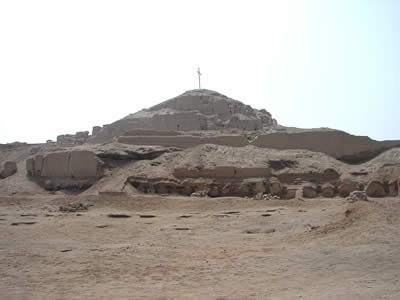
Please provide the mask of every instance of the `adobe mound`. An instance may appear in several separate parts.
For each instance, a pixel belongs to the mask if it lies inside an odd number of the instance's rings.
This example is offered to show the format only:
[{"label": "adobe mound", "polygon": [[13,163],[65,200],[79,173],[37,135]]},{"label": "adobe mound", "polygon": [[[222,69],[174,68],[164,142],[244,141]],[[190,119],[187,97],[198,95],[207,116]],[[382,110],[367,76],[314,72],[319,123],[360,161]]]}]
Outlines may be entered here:
[{"label": "adobe mound", "polygon": [[134,129],[140,129],[170,131],[199,131],[210,130],[233,129],[249,130],[250,131],[267,129],[278,124],[276,120],[272,118],[271,114],[264,109],[259,110],[254,109],[250,106],[214,91],[202,89],[188,91],[179,96],[163,102],[149,109],[145,109],[130,115],[109,125],[104,126],[90,141],[96,143],[108,141],[115,137],[123,135],[126,131]]}]

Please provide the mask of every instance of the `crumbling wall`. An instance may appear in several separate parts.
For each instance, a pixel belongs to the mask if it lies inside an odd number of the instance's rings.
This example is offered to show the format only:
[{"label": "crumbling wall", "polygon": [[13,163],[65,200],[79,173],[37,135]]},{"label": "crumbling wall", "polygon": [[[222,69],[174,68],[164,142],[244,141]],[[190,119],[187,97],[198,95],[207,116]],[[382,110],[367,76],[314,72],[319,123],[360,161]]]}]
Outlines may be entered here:
[{"label": "crumbling wall", "polygon": [[85,188],[90,186],[103,175],[101,166],[103,165],[93,152],[83,150],[79,151],[56,152],[43,155],[38,154],[26,160],[26,166],[27,174],[48,190],[55,190],[63,188]]},{"label": "crumbling wall", "polygon": [[233,178],[237,179],[261,177],[267,177],[271,176],[271,168],[237,168],[229,166],[220,166],[212,169],[199,169],[177,168],[174,169],[173,175],[178,178]]},{"label": "crumbling wall", "polygon": [[399,192],[398,181],[386,183],[375,180],[371,181],[367,184],[345,180],[340,180],[329,183],[317,184],[310,182],[302,182],[285,184],[276,177],[272,176],[267,177],[247,178],[234,177],[233,168],[226,167],[218,169],[221,177],[215,172],[204,170],[204,173],[197,173],[193,169],[186,174],[183,169],[176,169],[175,176],[179,179],[155,178],[148,178],[131,176],[127,180],[138,192],[153,194],[175,194],[188,196],[194,194],[200,194],[212,197],[223,197],[227,196],[246,197],[252,197],[260,193],[274,195],[281,199],[326,197],[331,198],[336,196],[347,197],[353,191],[362,191],[366,190],[366,194],[371,197],[397,196]]},{"label": "crumbling wall", "polygon": [[66,134],[57,136],[57,142],[58,144],[71,145],[82,144],[86,142],[88,140],[89,136],[89,132],[87,131],[84,131],[80,132],[76,132],[76,134]]},{"label": "crumbling wall", "polygon": [[131,129],[133,130],[129,130],[122,135],[125,136],[179,136],[183,134],[179,132],[172,130],[159,130],[141,129]]},{"label": "crumbling wall", "polygon": [[135,145],[158,145],[170,147],[189,148],[194,147],[198,145],[205,144],[213,144],[229,146],[234,147],[243,147],[249,144],[246,138],[242,136],[228,136],[208,137],[186,136],[121,136],[116,140],[121,143]]},{"label": "crumbling wall", "polygon": [[273,133],[256,137],[254,141],[250,142],[243,136],[224,136],[204,137],[187,135],[167,136],[154,135],[159,131],[154,131],[150,137],[143,134],[139,136],[123,136],[118,138],[118,142],[127,144],[140,145],[158,145],[185,148],[194,147],[201,144],[214,144],[233,147],[243,147],[249,145],[256,146],[262,148],[285,149],[303,149],[315,152],[321,152],[343,161],[351,163],[357,163],[369,160],[386,150],[395,147],[400,147],[400,141],[376,141],[367,137],[359,136],[355,136],[339,131],[315,131],[291,133]]},{"label": "crumbling wall", "polygon": [[263,148],[284,149],[304,149],[316,152],[321,152],[343,161],[356,163],[369,160],[384,151],[393,147],[400,147],[400,141],[385,141],[379,142],[363,136],[354,136],[341,131],[309,131],[311,132],[288,133],[274,133],[266,135],[260,135],[253,141],[252,145]]}]

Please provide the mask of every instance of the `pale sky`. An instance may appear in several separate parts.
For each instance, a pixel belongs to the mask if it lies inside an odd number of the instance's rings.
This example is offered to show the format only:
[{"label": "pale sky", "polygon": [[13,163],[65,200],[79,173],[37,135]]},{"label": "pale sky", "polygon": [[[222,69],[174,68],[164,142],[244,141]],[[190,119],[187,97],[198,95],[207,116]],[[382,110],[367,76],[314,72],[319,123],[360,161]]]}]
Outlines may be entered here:
[{"label": "pale sky", "polygon": [[400,138],[400,0],[325,0],[225,1],[221,0],[203,1],[150,1],[84,1],[38,1],[0,0],[0,143],[15,142],[44,142],[48,139],[55,140],[57,135],[86,130],[91,131],[92,126],[111,123],[129,114],[171,98],[191,89],[197,88],[196,68],[201,67],[203,87],[217,91],[254,107],[267,109],[280,124],[305,128],[330,127],[358,135],[366,135],[379,140]]}]

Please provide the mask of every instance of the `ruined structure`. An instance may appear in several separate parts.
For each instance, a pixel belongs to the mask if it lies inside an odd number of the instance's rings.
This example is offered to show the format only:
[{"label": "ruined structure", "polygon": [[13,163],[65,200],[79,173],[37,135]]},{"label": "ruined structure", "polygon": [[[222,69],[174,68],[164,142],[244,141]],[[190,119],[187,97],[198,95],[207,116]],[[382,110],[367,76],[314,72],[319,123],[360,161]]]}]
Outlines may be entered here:
[{"label": "ruined structure", "polygon": [[80,145],[84,143],[88,140],[89,136],[89,132],[87,131],[82,131],[80,132],[76,132],[76,134],[66,134],[57,136],[57,143],[63,145]]},{"label": "ruined structure", "polygon": [[101,161],[97,160],[95,154],[90,151],[65,151],[50,153],[44,155],[38,154],[33,157],[26,160],[26,170],[28,175],[34,179],[47,190],[55,190],[67,188],[74,188],[81,189],[89,187],[98,179],[102,176],[102,165]]},{"label": "ruined structure", "polygon": [[255,109],[238,101],[214,91],[201,89],[188,91],[181,95],[152,107],[127,116],[126,117],[111,124],[105,125],[90,141],[96,143],[108,141],[116,137],[124,135],[128,130],[137,129],[157,130],[162,131],[168,130],[177,131],[204,131],[230,129],[238,129],[252,131],[261,130],[265,128],[269,128],[278,124],[272,117],[270,113],[263,109],[259,110]]},{"label": "ruined structure", "polygon": [[[216,92],[205,90],[193,90],[152,107],[138,112],[103,127],[95,126],[91,136],[87,131],[58,137],[57,142],[31,147],[24,144],[24,155],[3,154],[2,161],[15,161],[13,170],[21,170],[21,164],[25,163],[27,178],[47,190],[73,190],[78,192],[106,194],[121,193],[146,193],[196,195],[215,197],[230,196],[252,197],[258,195],[257,199],[281,199],[347,196],[356,191],[364,191],[368,197],[398,196],[400,180],[400,141],[375,141],[367,137],[354,136],[344,132],[326,128],[314,129],[289,128],[279,125],[266,110],[258,110]],[[13,175],[3,180],[12,180]],[[263,194],[271,195],[264,198]]]},{"label": "ruined structure", "polygon": [[376,141],[366,137],[354,136],[344,132],[327,128],[309,129],[288,128],[279,125],[265,109],[258,110],[213,91],[201,89],[188,91],[181,95],[152,107],[130,115],[104,127],[94,127],[92,136],[87,140],[92,143],[102,143],[114,140],[124,144],[137,145],[155,145],[171,147],[189,148],[204,144],[213,144],[234,147],[242,147],[253,145],[258,147],[284,150],[289,149],[304,149],[316,152],[322,152],[337,159],[351,163],[358,163],[366,161],[389,149],[400,146],[400,141]]}]

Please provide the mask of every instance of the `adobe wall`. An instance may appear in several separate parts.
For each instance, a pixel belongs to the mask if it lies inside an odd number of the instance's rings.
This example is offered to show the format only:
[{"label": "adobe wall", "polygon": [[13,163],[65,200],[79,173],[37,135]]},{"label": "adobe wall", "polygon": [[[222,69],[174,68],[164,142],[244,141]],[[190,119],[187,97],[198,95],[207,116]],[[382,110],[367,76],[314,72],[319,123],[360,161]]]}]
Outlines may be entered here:
[{"label": "adobe wall", "polygon": [[89,137],[89,132],[87,131],[83,131],[81,132],[76,132],[76,134],[69,134],[61,135],[57,136],[57,143],[62,144],[72,145],[77,143],[83,143],[87,141]]},{"label": "adobe wall", "polygon": [[375,141],[363,136],[355,136],[339,131],[330,131],[326,132],[310,131],[312,132],[288,133],[276,133],[265,135],[260,135],[253,141],[252,145],[263,148],[286,149],[304,149],[316,152],[322,152],[340,160],[351,162],[360,162],[368,160],[374,157],[384,151],[391,148],[400,146],[400,141]]},{"label": "adobe wall", "polygon": [[98,164],[97,159],[94,153],[90,151],[80,150],[82,151],[71,151],[50,153],[46,155],[37,155],[26,160],[26,167],[28,175],[38,177],[69,177],[76,178],[95,177],[99,176]]},{"label": "adobe wall", "polygon": [[117,141],[121,143],[135,145],[158,145],[170,147],[189,148],[194,147],[198,145],[205,144],[211,144],[224,145],[234,147],[243,147],[249,144],[246,138],[242,136],[230,136],[208,137],[186,136],[120,136]]},{"label": "adobe wall", "polygon": [[[376,141],[367,137],[359,136],[355,136],[339,131],[310,131],[308,132],[286,133],[275,133],[259,136],[251,143],[243,136],[234,135],[230,136],[225,136],[205,137],[184,135],[172,136],[119,136],[118,142],[127,144],[140,145],[158,145],[171,147],[188,148],[203,144],[213,144],[234,147],[242,147],[250,145],[262,148],[283,149],[303,149],[315,152],[321,152],[343,161],[353,163],[357,163],[369,160],[373,158],[384,151],[394,147],[400,147],[400,141]],[[154,130],[154,134],[158,132]]]},{"label": "adobe wall", "polygon": [[[168,131],[170,132],[182,130],[189,131],[203,130],[207,129],[207,121],[204,116],[198,114],[193,112],[183,112],[185,113],[157,115],[151,118],[139,118],[123,119],[108,125],[104,125],[101,131],[97,133],[97,135],[89,139],[89,142],[94,143],[101,143],[110,141],[115,137],[123,136],[126,132],[133,131],[145,128],[149,131],[151,136],[154,136],[153,131],[161,131],[163,132]],[[157,136],[161,136],[165,134],[161,133]],[[144,135],[140,133],[137,135],[141,136]],[[168,134],[169,136],[174,134]]]},{"label": "adobe wall", "polygon": [[196,169],[178,168],[174,169],[173,175],[178,178],[248,178],[263,177],[267,177],[271,176],[271,168],[239,168],[228,166],[221,166],[210,169],[202,169],[200,170]]},{"label": "adobe wall", "polygon": [[125,136],[178,136],[183,134],[179,132],[171,130],[158,130],[140,129],[132,129],[134,130],[129,130],[122,135]]},{"label": "adobe wall", "polygon": [[37,155],[26,160],[26,166],[27,174],[37,181],[41,185],[46,189],[51,190],[56,190],[62,188],[86,188],[93,184],[96,180],[102,176],[101,166],[94,152],[82,150],[83,151],[76,151],[56,152],[43,155]]}]

